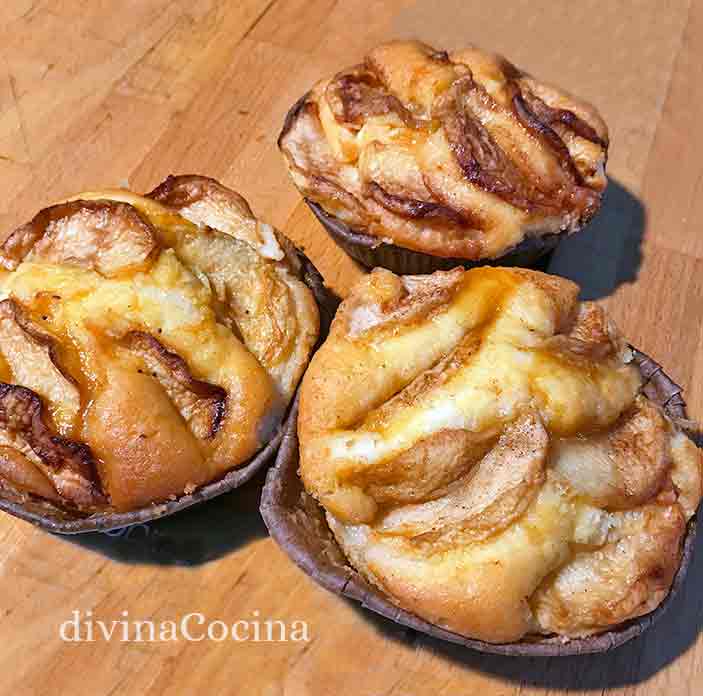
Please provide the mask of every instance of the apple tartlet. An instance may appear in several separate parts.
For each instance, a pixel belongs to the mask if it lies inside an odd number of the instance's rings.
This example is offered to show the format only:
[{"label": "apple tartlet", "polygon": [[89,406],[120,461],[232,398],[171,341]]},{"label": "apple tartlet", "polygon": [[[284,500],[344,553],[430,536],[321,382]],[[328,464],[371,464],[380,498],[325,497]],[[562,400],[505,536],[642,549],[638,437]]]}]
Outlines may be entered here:
[{"label": "apple tartlet", "polygon": [[447,53],[415,41],[396,41],[376,47],[361,63],[319,82],[290,110],[278,141],[293,181],[329,233],[342,248],[367,267],[383,266],[399,273],[427,273],[437,269],[486,264],[528,265],[555,246],[560,238],[581,228],[598,211],[604,187],[609,132],[593,106],[526,74],[502,57],[473,48]]},{"label": "apple tartlet", "polygon": [[[644,385],[650,379],[601,306],[577,300],[578,288],[573,282],[529,270],[486,267],[403,277],[378,268],[361,280],[340,307],[329,335],[312,360],[301,386],[298,424],[300,477],[306,491],[322,506],[326,522],[346,560],[372,588],[401,610],[449,633],[493,644],[554,638],[562,642],[596,635],[653,611],[666,598],[681,563],[683,542],[702,495],[702,453],[683,430],[691,424],[671,415]],[[287,544],[294,536],[289,527],[281,537]],[[322,550],[314,558],[330,557],[331,550]]]},{"label": "apple tartlet", "polygon": [[[305,281],[305,259],[273,228],[257,220],[242,197],[213,180],[197,176],[171,177],[145,197],[123,189],[89,192],[45,209],[9,236],[0,247],[2,295],[0,310],[0,506],[62,532],[101,528],[160,516],[239,484],[238,472],[265,463],[260,454],[274,440],[319,336],[319,315],[314,293]],[[202,495],[203,486],[235,472],[228,484]],[[140,511],[135,517],[119,514]]]}]

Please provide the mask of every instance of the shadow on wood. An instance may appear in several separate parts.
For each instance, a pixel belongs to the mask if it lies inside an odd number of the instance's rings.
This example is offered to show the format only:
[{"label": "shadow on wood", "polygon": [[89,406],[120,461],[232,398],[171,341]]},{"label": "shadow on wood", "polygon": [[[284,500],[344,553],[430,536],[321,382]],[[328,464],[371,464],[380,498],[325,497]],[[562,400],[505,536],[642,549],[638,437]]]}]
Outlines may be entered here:
[{"label": "shadow on wood", "polygon": [[126,563],[138,563],[162,565],[198,565],[221,557],[255,539],[265,537],[268,533],[258,511],[260,494],[266,471],[262,471],[251,480],[236,490],[164,518],[145,524],[140,524],[106,533],[97,532],[59,538],[104,555],[113,560]]},{"label": "shadow on wood", "polygon": [[585,229],[560,243],[552,255],[546,268],[547,272],[569,278],[581,286],[581,300],[596,300],[612,294],[620,285],[636,281],[642,258],[641,247],[646,225],[646,212],[640,200],[615,180],[611,179],[605,193],[602,208],[595,218]]}]

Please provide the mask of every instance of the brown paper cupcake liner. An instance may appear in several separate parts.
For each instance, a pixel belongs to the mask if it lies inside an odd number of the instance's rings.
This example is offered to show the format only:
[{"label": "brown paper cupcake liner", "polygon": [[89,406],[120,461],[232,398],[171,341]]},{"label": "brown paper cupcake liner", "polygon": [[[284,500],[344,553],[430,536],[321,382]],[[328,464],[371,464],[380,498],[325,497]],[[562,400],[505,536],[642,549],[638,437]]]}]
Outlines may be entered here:
[{"label": "brown paper cupcake liner", "polygon": [[[180,496],[173,500],[153,504],[127,512],[100,512],[88,516],[58,506],[46,500],[0,487],[0,509],[17,517],[30,522],[50,532],[66,534],[111,530],[154,520],[170,515],[238,488],[251,479],[254,475],[272,462],[287,430],[295,424],[296,417],[295,408],[291,405],[285,418],[274,437],[252,458],[242,466],[225,474],[222,478],[202,486],[190,494]],[[310,260],[300,251],[296,249],[301,266],[301,277],[314,293],[320,312],[320,337],[318,345],[325,337],[339,300],[324,285],[322,277]]]},{"label": "brown paper cupcake liner", "polygon": [[[481,652],[517,656],[562,656],[604,652],[615,648],[640,635],[658,620],[669,607],[682,584],[691,561],[696,533],[696,516],[690,520],[683,544],[681,562],[668,595],[654,611],[602,633],[585,638],[566,640],[557,636],[534,636],[515,643],[495,644],[466,637],[443,629],[399,608],[381,591],[367,582],[346,560],[326,522],[323,510],[312,497],[305,492],[298,474],[298,443],[296,423],[297,402],[289,419],[274,466],[268,471],[261,501],[261,513],[272,537],[296,564],[320,585],[336,594],[356,600],[363,606],[397,623],[436,638],[462,645]],[[644,392],[649,399],[662,406],[670,417],[677,420],[687,418],[680,387],[674,383],[652,359],[634,349],[634,359],[645,380]],[[700,436],[690,435],[699,447],[703,446]]]},{"label": "brown paper cupcake liner", "polygon": [[412,250],[379,240],[379,238],[353,229],[337,218],[329,214],[318,204],[306,198],[305,201],[330,236],[343,251],[367,268],[382,267],[401,275],[429,274],[437,270],[449,270],[458,266],[469,268],[488,265],[497,266],[516,266],[527,267],[534,266],[540,259],[553,250],[566,233],[549,234],[527,238],[500,257],[489,260],[483,259],[474,261],[463,258],[450,258],[435,256]]}]

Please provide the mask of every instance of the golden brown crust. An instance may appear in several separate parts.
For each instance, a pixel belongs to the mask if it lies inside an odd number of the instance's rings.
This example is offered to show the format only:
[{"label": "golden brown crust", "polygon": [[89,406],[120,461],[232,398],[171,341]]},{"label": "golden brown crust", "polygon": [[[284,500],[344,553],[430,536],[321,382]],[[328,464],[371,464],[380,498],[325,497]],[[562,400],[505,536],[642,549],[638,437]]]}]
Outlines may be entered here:
[{"label": "golden brown crust", "polygon": [[379,46],[366,56],[365,62],[317,84],[290,112],[278,142],[295,183],[306,197],[352,228],[407,249],[433,255],[471,260],[499,258],[527,237],[576,230],[596,213],[605,184],[604,170],[608,143],[607,128],[593,107],[557,89],[534,80],[500,57],[471,48],[448,55],[416,41],[400,41]]},{"label": "golden brown crust", "polygon": [[2,485],[84,513],[131,510],[191,492],[250,459],[274,434],[305,368],[318,334],[319,318],[315,298],[300,278],[300,264],[275,230],[256,220],[244,199],[212,179],[192,176],[169,178],[148,198],[122,190],[92,192],[48,208],[12,234],[0,248],[5,299],[0,304],[0,472]]},{"label": "golden brown crust", "polygon": [[679,505],[659,505],[653,504],[610,516],[611,527],[602,545],[593,550],[576,552],[570,561],[542,583],[531,599],[532,609],[542,632],[574,636],[586,636],[648,613],[657,607],[667,594],[679,563],[681,542],[686,527],[684,515]]},{"label": "golden brown crust", "polygon": [[[532,271],[484,268],[401,278],[381,269],[362,279],[339,309],[327,340],[314,357],[302,384],[299,420],[300,474],[306,489],[325,507],[329,525],[353,566],[404,609],[450,631],[490,642],[516,641],[529,634],[590,635],[653,610],[665,596],[678,566],[686,523],[700,502],[703,465],[700,453],[660,409],[640,393],[641,378],[624,341],[601,307],[577,301],[578,289],[572,282]],[[590,582],[598,584],[598,592],[589,593]]]}]

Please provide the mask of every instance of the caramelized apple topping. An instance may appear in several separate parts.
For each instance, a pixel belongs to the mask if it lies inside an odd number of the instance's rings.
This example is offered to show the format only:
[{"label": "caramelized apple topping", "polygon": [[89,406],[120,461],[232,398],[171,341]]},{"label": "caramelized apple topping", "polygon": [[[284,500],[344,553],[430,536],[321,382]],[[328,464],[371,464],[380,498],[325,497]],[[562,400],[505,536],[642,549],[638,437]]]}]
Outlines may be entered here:
[{"label": "caramelized apple topping", "polygon": [[326,510],[328,522],[350,564],[403,608],[449,630],[491,642],[517,641],[529,634],[590,635],[653,610],[666,595],[680,561],[682,536],[703,495],[703,456],[675,422],[645,396],[643,379],[622,336],[600,306],[578,302],[578,286],[565,279],[522,269],[484,267],[403,278],[377,268],[360,281],[339,308],[329,336],[315,356],[302,382],[299,420],[300,474],[306,489]]},{"label": "caramelized apple topping", "polygon": [[472,259],[500,257],[528,236],[578,230],[597,210],[606,181],[604,173],[608,142],[606,125],[591,106],[527,76],[503,58],[471,48],[448,55],[415,41],[400,41],[382,45],[371,51],[364,62],[318,84],[290,112],[278,141],[295,184],[305,195],[352,228],[410,249],[441,256]]},{"label": "caramelized apple topping", "polygon": [[77,200],[59,204],[43,210],[29,223],[19,228],[9,236],[0,248],[0,263],[9,270],[14,270],[25,259],[42,263],[77,265],[93,270],[107,277],[143,268],[158,247],[151,227],[132,206],[112,201],[85,201]]},{"label": "caramelized apple topping", "polygon": [[125,345],[143,359],[146,368],[162,385],[195,435],[202,440],[214,437],[219,429],[225,412],[227,393],[220,387],[194,378],[184,360],[177,354],[168,350],[155,337],[143,332],[131,332],[125,339]]},{"label": "caramelized apple topping", "polygon": [[407,126],[419,126],[418,122],[398,98],[389,92],[372,70],[363,66],[359,66],[339,74],[327,86],[325,95],[336,118],[341,123],[348,124],[360,129],[368,117],[396,114]]},{"label": "caramelized apple topping", "polygon": [[0,444],[34,456],[45,474],[51,481],[63,500],[79,509],[91,509],[104,504],[105,500],[97,475],[96,463],[89,446],[52,434],[44,421],[42,401],[36,393],[25,387],[0,383]]},{"label": "caramelized apple topping", "polygon": [[83,193],[73,200],[47,208],[9,236],[0,249],[5,299],[0,302],[0,476],[7,490],[34,495],[69,509],[129,511],[188,493],[247,463],[275,435],[317,340],[320,320],[314,296],[303,280],[298,252],[271,227],[256,220],[244,199],[212,179],[194,176],[170,177],[147,198],[122,189]]}]

